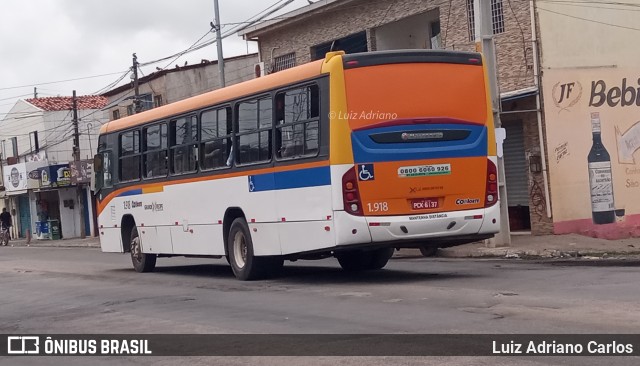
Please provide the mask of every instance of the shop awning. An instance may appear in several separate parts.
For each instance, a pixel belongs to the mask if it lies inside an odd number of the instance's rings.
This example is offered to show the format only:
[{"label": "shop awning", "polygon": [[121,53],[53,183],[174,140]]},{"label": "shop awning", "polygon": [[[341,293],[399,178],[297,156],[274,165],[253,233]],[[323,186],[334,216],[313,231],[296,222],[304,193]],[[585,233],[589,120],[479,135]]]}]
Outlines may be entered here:
[{"label": "shop awning", "polygon": [[24,190],[6,191],[5,191],[7,196],[15,196],[25,194],[29,193],[28,192],[28,190],[24,189]]},{"label": "shop awning", "polygon": [[538,88],[535,86],[530,87],[512,91],[506,92],[500,94],[501,102],[506,102],[515,100],[531,96],[538,94]]}]

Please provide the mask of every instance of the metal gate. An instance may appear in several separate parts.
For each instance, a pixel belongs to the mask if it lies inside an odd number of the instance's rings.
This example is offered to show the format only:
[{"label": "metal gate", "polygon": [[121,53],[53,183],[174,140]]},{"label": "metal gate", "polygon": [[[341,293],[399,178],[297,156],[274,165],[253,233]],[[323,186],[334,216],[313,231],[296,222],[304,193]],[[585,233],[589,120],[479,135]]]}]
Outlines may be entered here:
[{"label": "metal gate", "polygon": [[19,223],[20,221],[19,232],[19,237],[23,238],[27,236],[26,235],[27,230],[30,230],[31,224],[31,217],[30,212],[29,197],[25,195],[18,197]]}]

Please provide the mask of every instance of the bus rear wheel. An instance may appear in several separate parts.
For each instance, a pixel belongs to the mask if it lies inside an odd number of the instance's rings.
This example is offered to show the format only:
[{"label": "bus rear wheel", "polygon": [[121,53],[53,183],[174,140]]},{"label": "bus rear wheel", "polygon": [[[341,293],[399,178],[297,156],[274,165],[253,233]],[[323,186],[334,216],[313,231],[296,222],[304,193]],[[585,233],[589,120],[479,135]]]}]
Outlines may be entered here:
[{"label": "bus rear wheel", "polygon": [[260,279],[270,277],[279,273],[283,266],[284,261],[281,256],[255,256],[251,236],[247,222],[244,218],[236,218],[232,223],[230,227],[227,243],[228,249],[228,257],[235,277],[244,281]]},{"label": "bus rear wheel", "polygon": [[133,227],[132,232],[130,236],[130,252],[133,266],[136,272],[140,273],[153,271],[156,265],[156,261],[157,257],[155,254],[146,254],[142,252],[141,241],[136,227]]},{"label": "bus rear wheel", "polygon": [[376,270],[381,269],[386,266],[394,251],[394,248],[382,248],[377,250],[367,251],[357,250],[344,252],[336,254],[336,258],[338,259],[339,263],[344,270],[349,271]]}]

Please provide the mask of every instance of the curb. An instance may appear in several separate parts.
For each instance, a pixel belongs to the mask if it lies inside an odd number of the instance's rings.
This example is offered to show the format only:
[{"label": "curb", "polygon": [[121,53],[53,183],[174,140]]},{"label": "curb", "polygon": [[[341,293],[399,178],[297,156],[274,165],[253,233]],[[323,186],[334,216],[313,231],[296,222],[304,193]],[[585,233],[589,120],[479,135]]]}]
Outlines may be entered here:
[{"label": "curb", "polygon": [[100,244],[92,242],[80,242],[50,241],[52,242],[44,241],[42,242],[36,241],[29,243],[25,241],[19,241],[15,242],[10,242],[8,247],[31,247],[54,248],[58,247],[63,248],[100,248]]},{"label": "curb", "polygon": [[[528,250],[524,249],[518,250],[507,248],[485,248],[472,250],[468,250],[448,248],[449,249],[439,249],[433,258],[483,258],[506,259],[557,259],[561,258],[596,259],[600,260],[613,258],[640,257],[640,251],[608,251],[588,249],[578,250],[560,250],[556,249]],[[403,259],[416,258],[426,258],[417,250],[405,249],[395,253],[393,258]]]}]

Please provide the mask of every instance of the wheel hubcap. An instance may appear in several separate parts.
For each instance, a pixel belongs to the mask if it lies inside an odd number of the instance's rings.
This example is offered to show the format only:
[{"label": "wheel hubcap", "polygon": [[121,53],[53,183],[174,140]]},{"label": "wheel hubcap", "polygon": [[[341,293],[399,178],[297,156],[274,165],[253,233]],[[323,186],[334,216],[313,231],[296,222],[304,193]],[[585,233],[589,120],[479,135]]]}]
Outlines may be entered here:
[{"label": "wheel hubcap", "polygon": [[233,250],[234,248],[234,262],[238,268],[244,268],[246,263],[247,253],[247,246],[244,234],[241,232],[237,232],[234,237]]},{"label": "wheel hubcap", "polygon": [[140,263],[142,259],[142,255],[140,247],[140,241],[139,237],[136,237],[132,239],[131,244],[131,250],[132,258],[136,261]]}]

